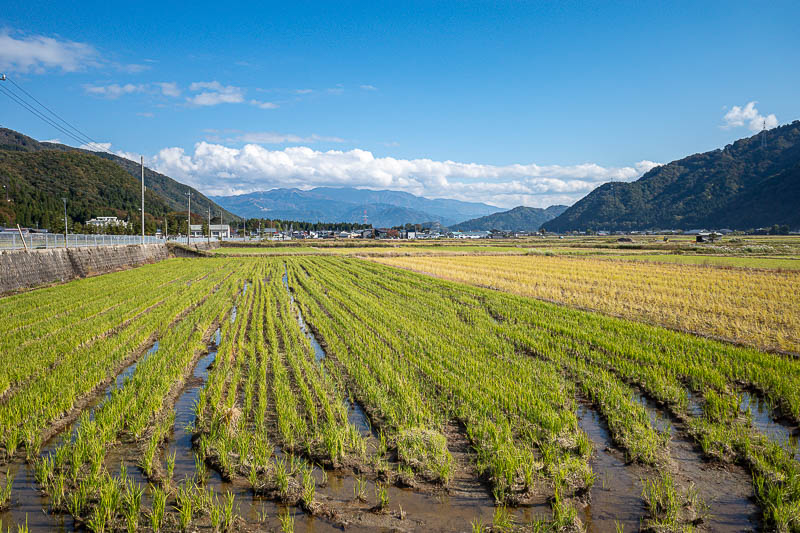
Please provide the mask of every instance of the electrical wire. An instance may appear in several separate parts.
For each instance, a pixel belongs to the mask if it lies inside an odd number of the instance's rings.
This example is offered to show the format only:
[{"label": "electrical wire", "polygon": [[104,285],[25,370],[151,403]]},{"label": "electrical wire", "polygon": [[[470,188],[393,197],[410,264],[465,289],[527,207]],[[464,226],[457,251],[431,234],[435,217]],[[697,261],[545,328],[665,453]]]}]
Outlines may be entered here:
[{"label": "electrical wire", "polygon": [[11,82],[40,106],[77,133],[73,133],[59,124],[53,119],[45,114],[34,105],[8,87],[0,83],[0,91],[7,96],[13,101],[60,132],[72,139],[81,145],[92,148],[96,151],[101,151],[111,155],[116,155],[93,139],[79,130],[47,107],[6,76],[6,80]]},{"label": "electrical wire", "polygon": [[48,107],[14,81],[13,79],[6,77],[6,79],[26,95],[46,110],[52,115],[83,138],[89,141],[83,144],[93,144],[99,146],[98,142],[78,129]]}]

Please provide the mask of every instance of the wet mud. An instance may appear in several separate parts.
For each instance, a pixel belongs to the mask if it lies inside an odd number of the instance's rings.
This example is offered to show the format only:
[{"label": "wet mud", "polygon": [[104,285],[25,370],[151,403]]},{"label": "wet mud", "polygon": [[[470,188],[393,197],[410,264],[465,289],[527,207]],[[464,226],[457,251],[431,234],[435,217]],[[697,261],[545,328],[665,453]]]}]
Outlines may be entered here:
[{"label": "wet mud", "polygon": [[618,524],[625,531],[639,531],[640,521],[646,511],[645,503],[642,498],[642,488],[641,479],[647,475],[647,471],[636,465],[626,463],[624,452],[614,447],[608,428],[597,411],[584,404],[579,404],[577,414],[579,427],[589,436],[593,445],[593,453],[590,463],[596,479],[589,492],[589,502],[582,510],[579,515],[587,531],[597,533],[616,532]]}]

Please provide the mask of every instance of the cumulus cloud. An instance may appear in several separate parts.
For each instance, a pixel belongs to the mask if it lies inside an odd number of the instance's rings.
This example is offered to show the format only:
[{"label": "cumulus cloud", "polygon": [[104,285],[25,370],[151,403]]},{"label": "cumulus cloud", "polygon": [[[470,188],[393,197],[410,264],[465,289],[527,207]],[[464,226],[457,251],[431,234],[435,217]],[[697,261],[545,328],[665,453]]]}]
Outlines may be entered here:
[{"label": "cumulus cloud", "polygon": [[244,102],[244,89],[234,86],[224,86],[217,81],[210,82],[195,82],[190,85],[190,91],[199,93],[186,99],[189,103],[200,106],[212,106],[224,103],[240,103]]},{"label": "cumulus cloud", "polygon": [[21,34],[13,35],[7,30],[0,30],[0,68],[7,71],[44,73],[47,69],[59,69],[65,72],[74,72],[99,64],[99,55],[97,50],[89,44],[40,35],[27,35]]},{"label": "cumulus cloud", "polygon": [[760,114],[756,107],[757,101],[751,101],[743,107],[738,106],[734,106],[724,115],[723,119],[725,123],[722,127],[724,129],[730,129],[736,127],[741,127],[746,125],[752,132],[757,132],[762,130],[762,128],[771,129],[777,127],[778,123],[777,117],[773,114],[765,115]]},{"label": "cumulus cloud", "polygon": [[[109,152],[132,161],[140,162],[141,154],[119,150],[112,150],[112,143],[108,142],[96,142],[98,143],[83,144],[78,147],[81,149],[99,152]],[[153,159],[145,157],[144,159],[146,167],[153,162]]]},{"label": "cumulus cloud", "polygon": [[632,181],[659,164],[645,160],[628,167],[605,167],[592,163],[568,166],[554,165],[520,164],[500,166],[422,159],[405,160],[388,157],[376,158],[371,152],[359,149],[344,151],[317,151],[305,146],[271,150],[257,144],[247,144],[240,149],[201,141],[195,145],[193,153],[186,153],[184,149],[175,147],[162,149],[153,159],[153,165],[159,171],[197,187],[209,194],[240,194],[279,187],[349,186],[366,188],[403,190],[422,196],[487,202],[502,207],[512,207],[516,205],[545,206],[554,203],[572,203],[601,184],[610,181]]},{"label": "cumulus cloud", "polygon": [[377,87],[367,84],[363,84],[365,85],[360,85],[360,88],[364,90],[372,91],[376,91],[377,89]]}]

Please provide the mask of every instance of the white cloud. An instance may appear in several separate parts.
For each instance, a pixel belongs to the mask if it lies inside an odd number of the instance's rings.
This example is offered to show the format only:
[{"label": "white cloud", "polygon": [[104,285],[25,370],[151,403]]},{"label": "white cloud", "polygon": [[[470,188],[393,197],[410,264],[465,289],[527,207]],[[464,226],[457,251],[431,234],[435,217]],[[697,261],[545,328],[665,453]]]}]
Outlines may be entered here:
[{"label": "white cloud", "polygon": [[121,71],[132,74],[140,73],[150,69],[151,68],[149,65],[135,64],[115,64],[116,68]]},{"label": "white cloud", "polygon": [[373,91],[379,90],[375,86],[367,84],[363,84],[365,85],[360,85],[360,88],[364,90]]},{"label": "white cloud", "polygon": [[195,82],[190,85],[190,91],[194,92],[203,91],[193,96],[186,99],[189,103],[200,106],[212,106],[224,103],[240,103],[244,102],[244,89],[234,86],[224,86],[217,81],[211,82]]},{"label": "white cloud", "polygon": [[73,72],[85,69],[87,66],[98,66],[98,51],[89,44],[39,35],[27,35],[19,34],[17,39],[7,30],[0,30],[0,68],[7,71],[42,73],[48,69],[60,69],[65,72]]},{"label": "white cloud", "polygon": [[301,95],[313,93],[315,91],[312,89],[298,89],[294,90],[295,95],[296,94]]},{"label": "white cloud", "polygon": [[124,85],[114,84],[103,86],[84,85],[85,91],[90,94],[111,99],[116,99],[123,95],[145,91],[147,89],[146,85],[140,84],[135,85],[129,83]]},{"label": "white cloud", "polygon": [[164,96],[173,97],[178,97],[182,93],[176,82],[156,82],[148,84],[133,84],[129,83],[123,85],[114,83],[109,85],[84,85],[84,90],[89,94],[114,99],[127,94],[140,93],[160,94]]},{"label": "white cloud", "polygon": [[161,92],[164,96],[177,97],[181,95],[181,90],[176,82],[158,82],[154,84],[160,88]]},{"label": "white cloud", "polygon": [[778,123],[776,115],[770,114],[765,116],[760,114],[758,110],[755,106],[757,102],[752,100],[743,107],[738,106],[734,106],[724,115],[723,119],[726,123],[721,127],[724,129],[730,129],[736,127],[746,126],[753,132],[757,132],[762,130],[762,128],[771,129],[777,127]]},{"label": "white cloud", "polygon": [[250,104],[260,108],[263,109],[275,109],[279,107],[278,104],[276,104],[272,102],[266,102],[253,99],[253,100],[250,101]]},{"label": "white cloud", "polygon": [[[210,194],[238,194],[280,187],[350,186],[377,189],[403,190],[423,196],[487,202],[502,207],[512,207],[516,205],[545,206],[554,202],[570,204],[606,181],[633,181],[658,164],[645,160],[628,167],[605,167],[592,163],[568,166],[527,164],[499,166],[421,159],[375,158],[371,152],[358,149],[346,151],[316,151],[307,147],[289,147],[282,150],[270,150],[256,144],[248,144],[238,149],[205,142],[195,144],[194,153],[188,154],[181,148],[164,148],[152,160],[159,171],[197,187]],[[264,137],[260,140],[277,140],[281,134],[268,134],[276,137]]]},{"label": "white cloud", "polygon": [[[108,142],[96,142],[98,143],[83,144],[78,147],[81,149],[99,152],[106,151],[138,163],[140,160],[141,154],[119,150],[112,150],[112,143]],[[146,157],[144,159],[146,166],[149,166],[153,159]]]},{"label": "white cloud", "polygon": [[257,144],[287,144],[310,143],[322,142],[337,143],[343,143],[346,139],[330,136],[322,136],[315,134],[303,137],[299,135],[288,133],[266,132],[249,132],[228,140],[236,142],[252,143]]},{"label": "white cloud", "polygon": [[150,112],[138,112],[137,115],[143,117],[148,118],[152,118],[155,116],[154,113]]}]

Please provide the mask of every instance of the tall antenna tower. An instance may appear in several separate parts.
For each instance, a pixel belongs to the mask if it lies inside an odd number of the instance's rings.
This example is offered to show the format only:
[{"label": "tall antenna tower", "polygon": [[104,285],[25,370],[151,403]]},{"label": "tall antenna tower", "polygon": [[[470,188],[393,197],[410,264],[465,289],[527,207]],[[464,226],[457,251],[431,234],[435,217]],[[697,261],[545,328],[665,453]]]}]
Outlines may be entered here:
[{"label": "tall antenna tower", "polygon": [[362,221],[363,219],[363,224],[366,226],[368,222],[367,209],[365,208],[363,212]]},{"label": "tall antenna tower", "polygon": [[767,130],[766,125],[766,120],[764,120],[762,125],[761,140],[761,147],[762,149],[766,149],[767,145],[766,138],[766,134]]}]

